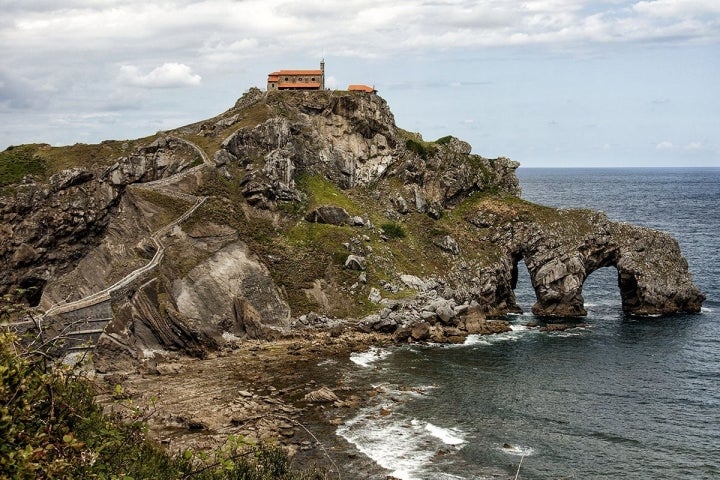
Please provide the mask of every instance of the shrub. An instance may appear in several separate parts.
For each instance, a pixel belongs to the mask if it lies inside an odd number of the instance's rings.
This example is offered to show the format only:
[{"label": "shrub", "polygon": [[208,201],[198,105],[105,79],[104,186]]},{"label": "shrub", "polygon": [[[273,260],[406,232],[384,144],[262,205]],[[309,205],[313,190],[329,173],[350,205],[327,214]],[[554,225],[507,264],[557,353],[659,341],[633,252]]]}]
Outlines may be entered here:
[{"label": "shrub", "polygon": [[42,175],[46,172],[46,165],[44,161],[36,155],[37,145],[21,145],[23,146],[9,147],[4,151],[0,152],[0,187],[19,182],[27,174]]},{"label": "shrub", "polygon": [[406,233],[402,226],[396,223],[392,222],[388,222],[381,225],[381,229],[384,235],[389,238],[402,238],[406,237]]},{"label": "shrub", "polygon": [[405,143],[407,149],[417,154],[422,158],[426,158],[428,153],[426,148],[423,143],[417,140],[413,139],[407,139]]},{"label": "shrub", "polygon": [[448,135],[437,139],[435,142],[436,143],[441,145],[445,145],[449,144],[454,137],[452,135]]}]

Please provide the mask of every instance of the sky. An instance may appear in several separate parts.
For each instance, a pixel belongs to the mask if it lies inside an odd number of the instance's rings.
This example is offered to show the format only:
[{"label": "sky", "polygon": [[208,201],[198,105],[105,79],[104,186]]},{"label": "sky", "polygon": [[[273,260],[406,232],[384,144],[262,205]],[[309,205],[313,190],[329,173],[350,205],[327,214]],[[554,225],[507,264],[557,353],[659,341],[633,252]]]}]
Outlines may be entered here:
[{"label": "sky", "polygon": [[268,72],[281,69],[313,69],[325,58],[327,87],[344,89],[351,83],[373,84],[390,106],[399,127],[420,133],[428,141],[450,134],[469,142],[475,153],[489,158],[507,156],[527,167],[587,167],[720,166],[720,0],[529,0],[414,0],[301,0],[0,0],[0,149],[24,143],[72,144],[137,138],[208,118],[227,110],[249,87],[265,88]]}]

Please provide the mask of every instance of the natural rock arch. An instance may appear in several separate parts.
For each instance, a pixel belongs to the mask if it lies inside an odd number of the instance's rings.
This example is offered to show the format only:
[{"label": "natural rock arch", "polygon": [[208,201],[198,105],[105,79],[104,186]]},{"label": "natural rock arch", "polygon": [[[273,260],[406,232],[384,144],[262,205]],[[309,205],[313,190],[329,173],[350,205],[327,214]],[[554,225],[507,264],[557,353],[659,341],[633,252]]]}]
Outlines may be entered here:
[{"label": "natural rock arch", "polygon": [[576,317],[588,315],[584,305],[583,287],[588,276],[600,268],[613,267],[617,270],[617,280],[623,312],[638,315],[664,314],[680,312],[699,313],[704,296],[693,283],[686,260],[682,257],[677,241],[667,234],[646,228],[610,222],[605,217],[603,222],[595,225],[595,229],[585,236],[582,243],[574,245],[535,224],[528,224],[522,229],[515,229],[515,242],[511,243],[513,248],[508,255],[512,266],[510,276],[512,289],[516,289],[518,277],[518,263],[523,260],[528,270],[537,301],[531,311],[537,316]]}]

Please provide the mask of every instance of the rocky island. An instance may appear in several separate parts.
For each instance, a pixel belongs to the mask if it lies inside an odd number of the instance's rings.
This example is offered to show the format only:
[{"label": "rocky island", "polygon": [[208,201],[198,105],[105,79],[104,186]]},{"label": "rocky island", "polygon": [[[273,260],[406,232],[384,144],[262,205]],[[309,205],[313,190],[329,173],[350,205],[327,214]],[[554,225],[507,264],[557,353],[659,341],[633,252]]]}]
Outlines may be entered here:
[{"label": "rocky island", "polygon": [[[61,338],[57,349],[63,353],[93,351],[95,368],[140,397],[149,390],[165,388],[167,398],[177,398],[189,383],[219,371],[256,387],[215,394],[215,411],[207,413],[209,393],[184,406],[167,407],[156,426],[206,431],[218,436],[239,432],[282,438],[302,451],[296,421],[305,404],[350,408],[359,401],[355,392],[326,388],[309,377],[313,355],[335,355],[381,342],[462,342],[469,334],[490,334],[508,329],[502,315],[519,311],[514,295],[520,262],[527,266],[537,300],[531,311],[552,326],[584,317],[583,283],[595,269],[615,267],[624,312],[635,316],[700,311],[704,296],[694,284],[676,240],[664,233],[611,220],[595,211],[555,209],[523,201],[515,171],[520,164],[507,158],[488,159],[472,153],[470,144],[449,135],[431,142],[396,126],[388,104],[377,94],[357,91],[265,92],[252,88],[227,111],[211,119],[141,139],[56,148],[41,144],[12,147],[0,154],[6,175],[0,184],[0,294],[20,289],[29,305],[38,308],[32,326],[41,323],[46,338]],[[270,412],[283,419],[257,427]],[[251,371],[235,371],[240,359]]]}]

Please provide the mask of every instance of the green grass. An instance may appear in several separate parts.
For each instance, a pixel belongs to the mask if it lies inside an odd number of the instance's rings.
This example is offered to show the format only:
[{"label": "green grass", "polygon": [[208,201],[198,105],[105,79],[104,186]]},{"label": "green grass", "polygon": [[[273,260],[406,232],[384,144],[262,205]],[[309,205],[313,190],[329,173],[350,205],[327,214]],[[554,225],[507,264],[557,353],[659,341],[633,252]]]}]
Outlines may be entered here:
[{"label": "green grass", "polygon": [[42,149],[37,153],[47,162],[49,175],[74,166],[90,169],[99,166],[112,165],[119,157],[133,153],[139,147],[150,144],[156,139],[158,135],[153,135],[142,139],[122,141],[112,140],[104,141],[98,144],[86,144],[78,143],[74,145]]},{"label": "green grass", "polygon": [[301,191],[307,195],[308,211],[323,205],[331,205],[343,208],[351,215],[358,215],[363,211],[350,197],[347,193],[325,178],[318,175],[300,175],[296,181],[297,186]]},{"label": "green grass", "polygon": [[[215,152],[220,149],[223,141],[232,134],[243,128],[252,128],[265,122],[271,117],[270,110],[265,102],[260,101],[239,112],[239,117],[236,123],[225,128],[214,132],[213,135],[185,134],[180,136],[196,144],[212,159]],[[230,117],[237,112],[231,110],[226,117]],[[223,117],[215,119],[219,122]]]},{"label": "green grass", "polygon": [[115,162],[119,157],[132,153],[139,147],[150,143],[157,137],[153,136],[135,140],[121,141],[105,141],[98,144],[84,144],[80,143],[69,146],[52,147],[46,144],[30,144],[11,147],[0,153],[0,188],[17,183],[27,174],[37,175],[42,182],[52,175],[68,168],[79,167],[90,170],[100,166],[108,166]]},{"label": "green grass", "polygon": [[407,235],[404,229],[400,224],[393,222],[386,222],[381,225],[381,229],[384,235],[389,238],[405,238]]},{"label": "green grass", "polygon": [[0,153],[0,188],[9,185],[20,182],[25,175],[36,175],[44,177],[47,170],[47,163],[37,153],[42,148],[49,148],[42,145],[33,144],[31,145],[24,145],[15,147],[11,147]]}]

